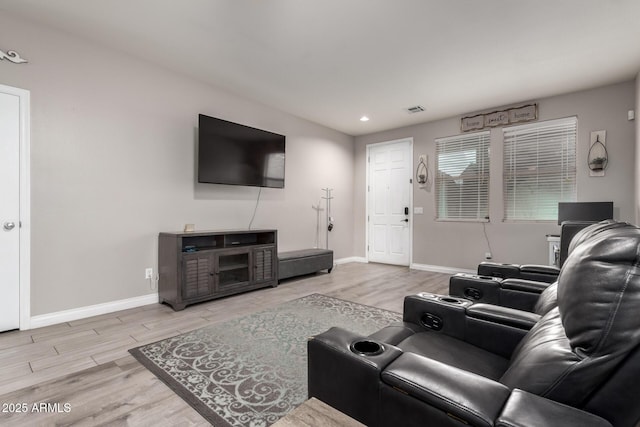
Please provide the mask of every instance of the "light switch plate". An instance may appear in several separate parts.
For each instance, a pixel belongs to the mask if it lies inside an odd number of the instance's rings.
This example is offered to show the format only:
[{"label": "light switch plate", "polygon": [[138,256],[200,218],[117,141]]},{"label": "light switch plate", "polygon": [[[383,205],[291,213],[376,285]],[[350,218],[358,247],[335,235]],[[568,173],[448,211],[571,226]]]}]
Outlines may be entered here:
[{"label": "light switch plate", "polygon": [[423,214],[424,212],[423,207],[414,207],[414,214]]}]

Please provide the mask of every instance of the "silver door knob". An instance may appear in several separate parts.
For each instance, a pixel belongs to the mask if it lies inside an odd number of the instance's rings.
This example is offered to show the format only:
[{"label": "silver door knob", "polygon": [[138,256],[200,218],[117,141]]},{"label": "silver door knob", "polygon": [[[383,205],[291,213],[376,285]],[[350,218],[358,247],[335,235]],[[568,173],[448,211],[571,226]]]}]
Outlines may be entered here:
[{"label": "silver door knob", "polygon": [[6,231],[10,231],[11,230],[15,227],[15,223],[13,222],[5,222],[3,225],[3,227]]}]

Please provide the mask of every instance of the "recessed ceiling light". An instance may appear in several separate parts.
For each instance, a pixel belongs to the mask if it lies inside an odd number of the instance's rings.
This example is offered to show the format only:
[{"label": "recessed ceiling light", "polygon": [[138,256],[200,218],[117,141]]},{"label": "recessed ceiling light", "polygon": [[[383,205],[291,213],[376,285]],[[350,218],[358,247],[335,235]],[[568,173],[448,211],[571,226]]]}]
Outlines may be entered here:
[{"label": "recessed ceiling light", "polygon": [[360,119],[360,121],[365,122],[369,121],[370,120],[369,117],[365,116],[362,116]]}]

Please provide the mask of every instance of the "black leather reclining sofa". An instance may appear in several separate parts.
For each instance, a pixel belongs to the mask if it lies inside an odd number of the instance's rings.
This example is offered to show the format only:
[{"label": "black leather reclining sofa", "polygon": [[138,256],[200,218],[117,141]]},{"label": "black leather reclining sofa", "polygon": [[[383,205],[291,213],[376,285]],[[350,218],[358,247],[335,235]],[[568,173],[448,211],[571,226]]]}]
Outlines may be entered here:
[{"label": "black leather reclining sofa", "polygon": [[403,322],[389,326],[366,338],[337,327],[308,340],[308,364],[309,396],[319,399],[369,426],[600,426],[635,427],[640,418],[640,229],[627,223],[591,235],[578,245],[568,257],[558,278],[557,300],[551,299],[537,314],[448,296],[421,294],[405,297]]}]

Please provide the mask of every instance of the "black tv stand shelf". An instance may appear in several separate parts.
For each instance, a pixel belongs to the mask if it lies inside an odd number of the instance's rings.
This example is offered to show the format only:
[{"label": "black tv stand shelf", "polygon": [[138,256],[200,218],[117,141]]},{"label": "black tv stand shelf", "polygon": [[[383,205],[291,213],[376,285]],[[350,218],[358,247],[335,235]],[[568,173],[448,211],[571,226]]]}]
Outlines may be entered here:
[{"label": "black tv stand shelf", "polygon": [[159,277],[158,285],[160,301],[168,304],[175,310],[182,310],[188,305],[264,287],[278,285],[277,230],[232,230],[227,231],[165,232],[159,234],[159,250],[158,255]]}]

